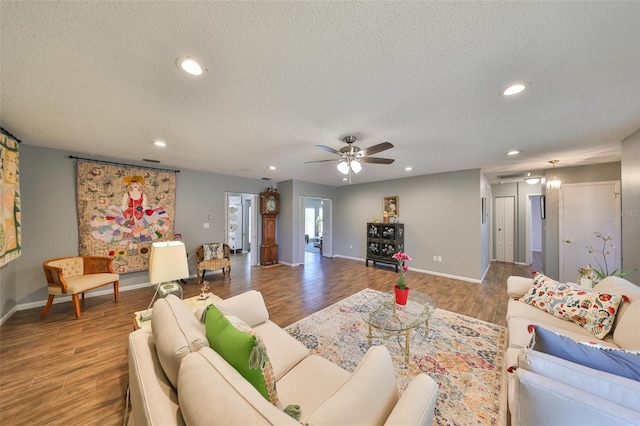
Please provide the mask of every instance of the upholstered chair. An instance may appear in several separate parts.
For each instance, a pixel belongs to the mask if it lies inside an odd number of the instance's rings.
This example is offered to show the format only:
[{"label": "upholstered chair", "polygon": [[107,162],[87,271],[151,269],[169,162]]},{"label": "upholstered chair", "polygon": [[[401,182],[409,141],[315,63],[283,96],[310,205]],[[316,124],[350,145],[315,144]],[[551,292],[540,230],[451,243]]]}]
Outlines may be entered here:
[{"label": "upholstered chair", "polygon": [[111,258],[94,256],[74,256],[48,260],[43,263],[44,271],[48,286],[49,297],[41,315],[41,319],[45,318],[51,306],[56,295],[71,294],[76,317],[80,318],[80,302],[78,294],[82,295],[82,302],[84,303],[85,292],[106,285],[113,284],[115,302],[119,301],[119,275],[114,272]]},{"label": "upholstered chair", "polygon": [[204,244],[196,250],[197,260],[197,268],[198,284],[201,284],[204,279],[205,271],[222,269],[223,274],[230,276],[231,267],[230,256],[230,247],[225,243],[211,243],[207,244]]}]

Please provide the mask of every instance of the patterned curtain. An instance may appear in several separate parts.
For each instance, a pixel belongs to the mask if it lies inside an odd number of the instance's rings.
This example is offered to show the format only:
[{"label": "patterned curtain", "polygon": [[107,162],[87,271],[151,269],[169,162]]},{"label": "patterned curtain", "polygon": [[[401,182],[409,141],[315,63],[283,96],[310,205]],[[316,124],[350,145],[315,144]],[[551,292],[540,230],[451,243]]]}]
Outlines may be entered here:
[{"label": "patterned curtain", "polygon": [[79,255],[92,255],[112,257],[114,269],[119,273],[133,272],[147,269],[151,243],[158,241],[166,241],[174,239],[175,193],[176,172],[78,159],[77,164],[77,206],[79,230]]},{"label": "patterned curtain", "polygon": [[0,266],[20,256],[21,252],[21,212],[20,197],[19,174],[19,145],[18,140],[12,137],[0,128],[0,242]]}]

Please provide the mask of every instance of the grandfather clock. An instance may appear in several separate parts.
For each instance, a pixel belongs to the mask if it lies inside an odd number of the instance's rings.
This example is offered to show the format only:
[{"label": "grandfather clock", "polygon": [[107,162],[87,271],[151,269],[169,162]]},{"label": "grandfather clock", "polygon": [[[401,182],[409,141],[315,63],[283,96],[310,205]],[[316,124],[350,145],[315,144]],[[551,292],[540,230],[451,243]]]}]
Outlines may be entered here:
[{"label": "grandfather clock", "polygon": [[276,242],[276,218],[279,213],[279,193],[268,187],[266,191],[260,194],[260,210],[262,217],[262,233],[261,256],[261,265],[278,264],[278,246]]}]

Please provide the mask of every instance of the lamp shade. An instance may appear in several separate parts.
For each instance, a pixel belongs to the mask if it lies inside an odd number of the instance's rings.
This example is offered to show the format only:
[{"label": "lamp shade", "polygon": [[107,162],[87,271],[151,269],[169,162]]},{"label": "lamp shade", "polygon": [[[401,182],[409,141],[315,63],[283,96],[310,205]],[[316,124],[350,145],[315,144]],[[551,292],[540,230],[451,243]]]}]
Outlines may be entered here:
[{"label": "lamp shade", "polygon": [[340,161],[337,166],[338,171],[343,174],[345,175],[348,174],[349,170],[349,164],[345,161]]},{"label": "lamp shade", "polygon": [[350,163],[350,166],[354,173],[358,173],[362,170],[362,166],[360,162],[356,160],[352,160]]},{"label": "lamp shade", "polygon": [[168,241],[166,242],[157,242],[152,244],[151,248],[149,264],[149,281],[152,283],[161,283],[185,278],[189,276],[186,248],[183,242],[177,241]]}]

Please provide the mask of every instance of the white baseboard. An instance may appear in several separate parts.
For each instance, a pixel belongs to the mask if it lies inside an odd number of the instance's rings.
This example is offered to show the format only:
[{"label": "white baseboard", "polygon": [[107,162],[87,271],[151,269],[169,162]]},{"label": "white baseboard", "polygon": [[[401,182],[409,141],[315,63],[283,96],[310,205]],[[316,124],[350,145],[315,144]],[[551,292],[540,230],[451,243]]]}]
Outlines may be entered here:
[{"label": "white baseboard", "polygon": [[[424,273],[431,275],[460,280],[463,281],[481,284],[482,280],[475,279],[471,278],[448,274],[433,271],[411,268],[411,272],[415,272]],[[366,262],[366,259],[357,258],[340,255],[335,255],[335,257],[338,257],[357,261]],[[393,265],[392,263],[388,265]]]}]

